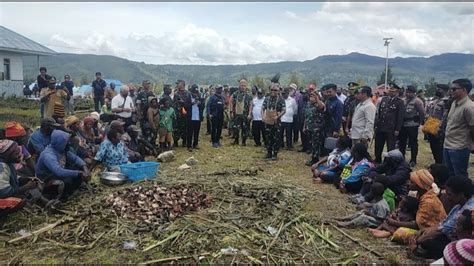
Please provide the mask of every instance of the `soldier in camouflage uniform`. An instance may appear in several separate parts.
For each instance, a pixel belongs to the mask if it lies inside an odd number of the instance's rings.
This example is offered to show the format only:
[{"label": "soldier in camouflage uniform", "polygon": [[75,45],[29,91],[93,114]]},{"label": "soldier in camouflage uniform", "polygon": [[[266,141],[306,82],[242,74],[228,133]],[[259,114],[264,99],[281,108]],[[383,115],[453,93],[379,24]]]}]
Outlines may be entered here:
[{"label": "soldier in camouflage uniform", "polygon": [[177,115],[175,132],[174,141],[175,147],[177,147],[179,139],[182,139],[182,146],[186,148],[186,140],[188,139],[188,135],[192,133],[191,128],[191,109],[192,105],[191,100],[191,96],[190,92],[185,89],[185,82],[182,80],[178,80],[176,84],[177,84],[177,90],[174,97],[175,109]]},{"label": "soldier in camouflage uniform", "polygon": [[[270,96],[265,97],[262,107],[262,117],[265,124],[265,128],[267,152],[266,159],[276,160],[278,151],[280,147],[279,139],[280,133],[280,120],[281,116],[285,113],[285,102],[279,94],[280,91],[279,84],[275,83],[271,85],[271,91]],[[268,118],[273,117],[273,120]]]},{"label": "soldier in camouflage uniform", "polygon": [[311,144],[311,159],[306,162],[306,166],[310,166],[319,161],[319,158],[324,138],[324,134],[325,108],[325,104],[321,100],[317,91],[311,91],[309,97],[309,101],[305,109],[305,113],[304,130],[308,136],[310,140]]},{"label": "soldier in camouflage uniform", "polygon": [[231,98],[230,105],[230,116],[233,121],[234,145],[238,145],[239,141],[239,136],[241,133],[242,139],[242,146],[245,146],[249,130],[249,124],[248,117],[252,100],[252,98],[247,92],[247,80],[241,79],[239,82],[239,90],[233,93]]},{"label": "soldier in camouflage uniform", "polygon": [[347,84],[348,88],[348,95],[344,102],[343,109],[342,124],[344,132],[345,135],[348,136],[350,131],[351,126],[352,116],[354,114],[355,108],[358,104],[359,102],[355,96],[354,94],[356,90],[359,86],[359,84],[354,82],[350,82]]}]

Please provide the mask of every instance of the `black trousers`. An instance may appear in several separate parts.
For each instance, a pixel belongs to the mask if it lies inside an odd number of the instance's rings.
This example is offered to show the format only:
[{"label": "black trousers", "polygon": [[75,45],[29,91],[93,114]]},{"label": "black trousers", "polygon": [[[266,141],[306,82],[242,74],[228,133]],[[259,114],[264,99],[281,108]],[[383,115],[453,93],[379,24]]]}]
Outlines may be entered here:
[{"label": "black trousers", "polygon": [[396,138],[393,133],[394,132],[376,132],[375,137],[375,159],[376,163],[381,163],[382,161],[382,154],[385,144],[386,142],[387,144],[387,150],[390,151],[395,149],[396,143]]},{"label": "black trousers", "polygon": [[280,138],[280,142],[282,149],[284,146],[284,135],[286,135],[286,143],[288,148],[292,148],[293,134],[293,123],[281,122]]},{"label": "black trousers", "polygon": [[418,131],[419,127],[417,126],[413,126],[415,127],[402,127],[402,128],[399,135],[399,149],[404,156],[405,157],[407,141],[411,151],[411,155],[410,162],[415,162],[415,164],[417,160],[416,160],[418,152]]},{"label": "black trousers", "polygon": [[293,143],[294,143],[298,142],[299,138],[300,137],[298,136],[303,134],[303,121],[299,121],[298,118],[299,117],[295,115],[294,117],[293,124]]},{"label": "black trousers", "polygon": [[427,135],[427,136],[430,146],[435,162],[439,164],[443,163],[443,141],[439,137],[431,135]]},{"label": "black trousers", "polygon": [[262,145],[261,139],[263,138],[264,143],[266,143],[265,128],[263,121],[252,121],[252,134],[256,145],[260,146],[261,145]]},{"label": "black trousers", "polygon": [[201,126],[201,121],[191,121],[191,134],[188,134],[187,137],[187,147],[189,148],[198,146],[200,128]]},{"label": "black trousers", "polygon": [[104,105],[104,96],[100,97],[96,96],[94,98],[94,108],[96,112],[100,112],[101,107]]},{"label": "black trousers", "polygon": [[211,139],[212,143],[217,143],[220,141],[222,130],[224,117],[223,116],[218,116],[212,117],[211,122]]},{"label": "black trousers", "polygon": [[206,128],[207,132],[205,133],[210,134],[211,134],[211,122],[209,116],[206,116]]}]

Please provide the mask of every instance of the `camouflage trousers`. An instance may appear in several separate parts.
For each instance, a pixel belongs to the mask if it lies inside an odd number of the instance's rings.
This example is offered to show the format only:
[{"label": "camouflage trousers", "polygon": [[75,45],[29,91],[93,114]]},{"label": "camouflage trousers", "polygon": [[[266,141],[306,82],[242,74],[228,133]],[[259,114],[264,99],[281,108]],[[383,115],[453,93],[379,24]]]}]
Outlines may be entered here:
[{"label": "camouflage trousers", "polygon": [[233,124],[232,126],[234,135],[233,136],[234,138],[238,143],[239,137],[240,134],[244,142],[247,139],[249,130],[249,123],[247,118],[243,115],[236,115],[233,120]]},{"label": "camouflage trousers", "polygon": [[265,126],[265,130],[266,142],[267,152],[270,154],[277,154],[279,150],[280,146],[280,132],[281,128],[280,124],[270,125],[266,124]]},{"label": "camouflage trousers", "polygon": [[319,158],[321,154],[321,149],[323,145],[324,137],[324,133],[320,130],[309,130],[308,132],[311,145],[311,155],[313,159],[319,159]]}]

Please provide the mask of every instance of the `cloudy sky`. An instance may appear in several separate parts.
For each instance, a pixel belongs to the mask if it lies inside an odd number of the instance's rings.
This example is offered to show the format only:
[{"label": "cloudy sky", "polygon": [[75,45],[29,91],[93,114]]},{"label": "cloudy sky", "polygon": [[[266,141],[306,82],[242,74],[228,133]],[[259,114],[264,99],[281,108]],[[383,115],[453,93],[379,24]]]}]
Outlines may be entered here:
[{"label": "cloudy sky", "polygon": [[385,57],[382,37],[394,37],[390,50],[390,57],[428,56],[448,52],[474,53],[474,3],[350,3],[328,2],[323,3],[0,3],[0,24],[60,52],[116,55],[132,60],[158,64],[241,64],[298,60],[309,60],[321,55],[356,52]]}]

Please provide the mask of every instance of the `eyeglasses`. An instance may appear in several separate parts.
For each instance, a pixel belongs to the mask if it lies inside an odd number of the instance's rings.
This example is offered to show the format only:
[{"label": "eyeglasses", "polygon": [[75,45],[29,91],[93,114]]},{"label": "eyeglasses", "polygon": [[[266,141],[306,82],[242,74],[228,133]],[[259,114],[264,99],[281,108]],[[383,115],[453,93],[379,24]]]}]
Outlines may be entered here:
[{"label": "eyeglasses", "polygon": [[271,91],[274,91],[278,92],[280,90],[276,89],[271,89]]}]

